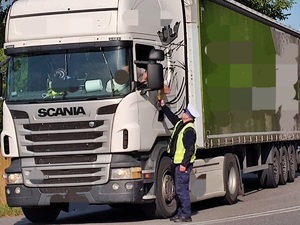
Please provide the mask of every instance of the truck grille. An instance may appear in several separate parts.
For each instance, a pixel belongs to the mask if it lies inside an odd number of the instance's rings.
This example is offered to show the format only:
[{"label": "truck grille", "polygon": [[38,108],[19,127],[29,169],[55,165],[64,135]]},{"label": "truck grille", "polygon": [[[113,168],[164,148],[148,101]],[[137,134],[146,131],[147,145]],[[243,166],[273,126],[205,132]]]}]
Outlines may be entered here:
[{"label": "truck grille", "polygon": [[42,188],[38,189],[43,193],[67,193],[74,192],[72,193],[86,192],[90,191],[92,189],[91,186],[84,186],[80,187],[63,187],[51,188],[53,187]]},{"label": "truck grille", "polygon": [[[83,166],[58,166],[54,168],[49,166],[45,167],[31,168],[24,168],[23,170],[25,185],[29,187],[47,187],[52,186],[50,187],[71,186],[94,185],[105,184],[108,180],[109,168],[109,164],[98,164],[96,168],[92,166],[87,165]],[[40,175],[38,177],[34,175],[35,176],[29,175],[35,172],[35,175],[38,169]]]},{"label": "truck grille", "polygon": [[23,131],[20,137],[23,142],[21,149],[21,154],[25,151],[30,153],[36,153],[40,155],[44,153],[48,154],[53,153],[64,152],[69,155],[72,152],[84,152],[84,154],[88,154],[95,153],[92,151],[105,152],[109,152],[108,148],[104,148],[104,144],[108,142],[109,139],[107,135],[109,131],[106,129],[109,127],[108,120],[89,120],[85,121],[44,123],[19,124],[22,128]]},{"label": "truck grille", "polygon": [[[46,193],[58,193],[79,188],[82,190],[90,189],[92,185],[100,185],[108,182],[109,178],[109,170],[112,157],[110,150],[110,136],[113,119],[117,106],[115,99],[111,100],[101,101],[60,102],[50,104],[37,104],[9,105],[17,134],[19,153],[21,160],[24,185],[28,187],[36,187]],[[73,108],[79,106],[84,108],[84,114],[74,115],[60,115],[41,117],[38,112],[41,107],[59,107]]]},{"label": "truck grille", "polygon": [[92,127],[90,126],[91,122],[95,124],[94,125],[93,128],[102,126],[104,123],[103,119],[98,121],[82,121],[74,122],[54,123],[45,123],[29,124],[25,124],[24,127],[26,130],[35,131],[42,131],[61,130],[65,130],[84,129],[89,129]]},{"label": "truck grille", "polygon": [[[65,121],[49,123],[22,123],[26,120],[14,120],[21,128],[24,132],[20,132],[19,144],[21,152],[26,157],[22,159],[24,167],[23,174],[25,177],[25,186],[32,187],[48,188],[52,187],[57,188],[68,187],[98,185],[108,182],[110,160],[109,155],[109,148],[108,150],[110,119],[104,120],[93,120],[70,122]],[[29,173],[39,170],[44,175],[39,182],[31,182]]]},{"label": "truck grille", "polygon": [[70,156],[40,156],[34,157],[35,162],[37,165],[40,164],[57,164],[69,163],[73,163],[92,162],[96,162],[97,158],[97,155],[72,155]]},{"label": "truck grille", "polygon": [[101,132],[84,132],[70,133],[66,133],[46,134],[27,135],[25,135],[25,139],[31,141],[37,142],[54,141],[65,141],[69,140],[88,139],[94,139],[102,136],[103,134],[103,132],[99,131]]},{"label": "truck grille", "polygon": [[27,145],[27,150],[31,152],[40,153],[45,152],[43,153],[56,152],[72,152],[86,150],[94,150],[102,147],[102,142],[98,143],[87,143],[69,144],[42,145],[28,146]]}]

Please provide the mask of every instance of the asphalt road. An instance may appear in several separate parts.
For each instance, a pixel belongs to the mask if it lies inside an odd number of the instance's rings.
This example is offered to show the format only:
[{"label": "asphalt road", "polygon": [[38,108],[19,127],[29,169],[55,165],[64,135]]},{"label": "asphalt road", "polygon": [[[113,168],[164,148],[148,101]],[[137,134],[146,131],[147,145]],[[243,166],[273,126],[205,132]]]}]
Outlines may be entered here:
[{"label": "asphalt road", "polygon": [[[257,185],[257,179],[253,176],[244,177],[245,189],[245,195],[239,197],[239,202],[234,205],[224,205],[217,199],[203,201],[192,205],[193,213],[193,222],[184,224],[195,225],[208,225],[212,224],[221,225],[255,225],[259,224],[270,225],[295,225],[300,223],[300,174],[297,174],[299,177],[295,179],[295,182],[286,184],[275,189],[259,189]],[[70,213],[62,213],[54,224],[69,225],[91,225],[100,224],[113,225],[111,224],[133,225],[137,224],[146,225],[150,224],[161,225],[176,224],[165,219],[146,220],[139,212],[128,209],[112,209],[106,206],[94,206],[90,207],[84,211],[77,211]],[[21,216],[10,218],[0,218],[0,225],[33,225],[28,220]]]}]

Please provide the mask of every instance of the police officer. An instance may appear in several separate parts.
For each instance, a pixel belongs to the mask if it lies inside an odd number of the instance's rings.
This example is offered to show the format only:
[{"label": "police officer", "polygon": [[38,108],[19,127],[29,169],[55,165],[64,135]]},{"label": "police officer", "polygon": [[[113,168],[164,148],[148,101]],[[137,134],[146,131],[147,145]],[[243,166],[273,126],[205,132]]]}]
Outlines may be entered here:
[{"label": "police officer", "polygon": [[196,117],[199,117],[199,114],[197,110],[193,105],[189,103],[186,109],[184,109],[181,119],[176,116],[165,104],[164,100],[160,100],[160,105],[162,110],[169,120],[175,126],[168,147],[168,151],[173,160],[173,163],[175,167],[175,189],[179,200],[179,204],[178,211],[176,215],[170,218],[171,221],[178,222],[192,222],[191,213],[191,206],[189,192],[189,180],[191,171],[193,167],[193,162],[195,161],[196,145],[196,134],[194,126],[194,121]]}]

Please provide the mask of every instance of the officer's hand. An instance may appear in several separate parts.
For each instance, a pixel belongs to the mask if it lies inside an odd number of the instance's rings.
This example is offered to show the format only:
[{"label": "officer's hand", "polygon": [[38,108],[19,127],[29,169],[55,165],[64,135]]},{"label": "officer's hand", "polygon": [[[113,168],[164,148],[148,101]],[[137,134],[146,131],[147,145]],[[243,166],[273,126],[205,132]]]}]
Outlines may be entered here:
[{"label": "officer's hand", "polygon": [[182,165],[180,165],[179,170],[181,172],[186,172],[186,167]]},{"label": "officer's hand", "polygon": [[161,107],[163,107],[165,104],[164,100],[162,98],[159,102]]}]

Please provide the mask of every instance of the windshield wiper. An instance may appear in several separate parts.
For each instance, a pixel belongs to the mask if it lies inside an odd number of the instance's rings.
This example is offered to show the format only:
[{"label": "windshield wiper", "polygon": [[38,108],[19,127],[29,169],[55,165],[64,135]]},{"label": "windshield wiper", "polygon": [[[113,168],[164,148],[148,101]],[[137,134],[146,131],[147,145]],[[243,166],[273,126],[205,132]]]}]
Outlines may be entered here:
[{"label": "windshield wiper", "polygon": [[112,72],[106,57],[104,50],[101,48],[102,55],[106,66],[109,71],[110,77],[111,77],[111,81],[110,85],[111,83],[112,96],[114,96],[115,90],[114,80]]}]

